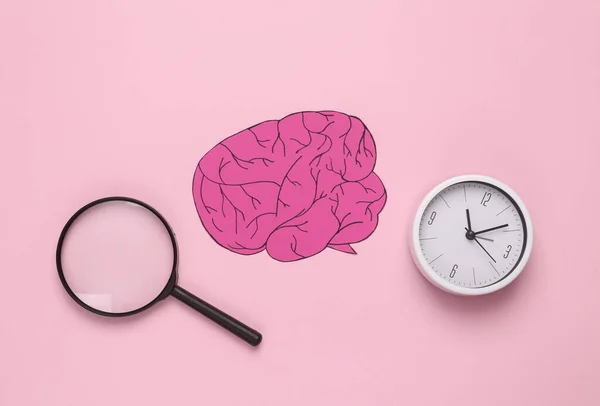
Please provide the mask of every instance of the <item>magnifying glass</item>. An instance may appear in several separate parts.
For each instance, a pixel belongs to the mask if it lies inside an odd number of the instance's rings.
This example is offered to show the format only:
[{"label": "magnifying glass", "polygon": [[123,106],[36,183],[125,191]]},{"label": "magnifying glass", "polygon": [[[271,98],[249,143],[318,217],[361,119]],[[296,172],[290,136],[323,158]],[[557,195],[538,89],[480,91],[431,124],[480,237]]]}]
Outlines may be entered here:
[{"label": "magnifying glass", "polygon": [[119,317],[137,314],[166,298],[172,296],[191,307],[253,346],[259,345],[263,338],[260,333],[177,285],[178,248],[174,232],[161,214],[147,203],[128,197],[107,197],[92,202],[79,209],[68,221],[62,231],[57,246],[56,259],[58,274],[64,288],[73,300],[87,310],[102,316]]}]

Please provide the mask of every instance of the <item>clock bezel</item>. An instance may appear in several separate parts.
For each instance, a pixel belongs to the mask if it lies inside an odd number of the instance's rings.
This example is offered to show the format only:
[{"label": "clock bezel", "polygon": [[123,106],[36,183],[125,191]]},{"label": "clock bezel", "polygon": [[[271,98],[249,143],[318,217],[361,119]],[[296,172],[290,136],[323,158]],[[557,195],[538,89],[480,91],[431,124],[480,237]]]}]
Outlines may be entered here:
[{"label": "clock bezel", "polygon": [[[495,292],[509,285],[520,275],[528,263],[533,247],[533,231],[532,220],[528,210],[520,196],[510,187],[497,179],[483,175],[470,174],[452,177],[432,188],[426,195],[419,206],[415,215],[411,230],[410,247],[413,260],[421,274],[432,284],[445,291],[453,294],[465,296],[478,296]],[[483,287],[476,287],[472,288],[459,286],[452,283],[439,276],[428,264],[421,250],[419,238],[421,220],[427,207],[438,194],[448,187],[464,182],[472,182],[486,184],[497,189],[508,196],[513,202],[522,216],[522,221],[525,228],[523,235],[524,247],[520,259],[513,269],[505,277],[494,283]]]}]

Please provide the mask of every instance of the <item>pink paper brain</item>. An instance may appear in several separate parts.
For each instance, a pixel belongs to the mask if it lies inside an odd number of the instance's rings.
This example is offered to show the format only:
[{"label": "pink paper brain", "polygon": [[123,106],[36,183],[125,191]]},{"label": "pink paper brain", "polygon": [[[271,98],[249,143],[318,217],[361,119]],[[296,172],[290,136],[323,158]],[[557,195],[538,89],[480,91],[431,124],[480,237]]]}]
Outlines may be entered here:
[{"label": "pink paper brain", "polygon": [[230,251],[245,255],[255,254],[265,250],[274,259],[287,262],[310,257],[328,248],[352,254],[356,253],[351,245],[369,237],[377,227],[379,216],[386,202],[386,193],[383,183],[373,171],[376,160],[376,149],[373,137],[360,118],[333,111],[295,113],[278,120],[265,121],[231,136],[215,146],[201,159],[194,174],[193,195],[197,211],[204,227],[216,242]]}]

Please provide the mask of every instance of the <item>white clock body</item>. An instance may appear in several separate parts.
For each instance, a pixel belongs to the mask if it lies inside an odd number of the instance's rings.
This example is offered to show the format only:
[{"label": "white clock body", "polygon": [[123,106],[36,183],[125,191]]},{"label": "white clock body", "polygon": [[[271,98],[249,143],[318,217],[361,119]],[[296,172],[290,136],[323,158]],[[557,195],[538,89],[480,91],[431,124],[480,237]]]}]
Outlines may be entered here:
[{"label": "white clock body", "polygon": [[448,292],[460,295],[481,295],[496,291],[510,284],[524,269],[529,259],[533,245],[533,230],[531,218],[524,203],[514,190],[498,180],[483,175],[465,175],[452,178],[438,185],[427,194],[418,209],[412,225],[410,244],[412,256],[419,270],[434,285]]}]

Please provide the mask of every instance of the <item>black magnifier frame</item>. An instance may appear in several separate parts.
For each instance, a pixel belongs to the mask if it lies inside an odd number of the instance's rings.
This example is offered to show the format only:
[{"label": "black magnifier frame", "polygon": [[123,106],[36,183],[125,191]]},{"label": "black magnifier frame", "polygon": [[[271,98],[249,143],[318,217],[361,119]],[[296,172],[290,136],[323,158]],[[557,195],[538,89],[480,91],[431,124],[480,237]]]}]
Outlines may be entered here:
[{"label": "black magnifier frame", "polygon": [[[262,335],[258,332],[199,298],[177,285],[178,255],[178,247],[175,234],[166,220],[156,209],[144,202],[133,198],[122,196],[111,196],[92,201],[81,208],[68,220],[61,233],[58,241],[56,253],[56,264],[59,277],[64,288],[71,298],[82,307],[91,312],[105,317],[123,317],[137,314],[166,298],[172,296],[191,307],[251,345],[258,346],[262,340]],[[173,251],[173,264],[170,277],[166,285],[156,298],[142,307],[126,312],[116,313],[106,312],[92,307],[81,300],[72,290],[65,278],[62,263],[62,251],[65,239],[73,223],[86,211],[94,207],[107,202],[123,202],[132,203],[146,209],[159,219],[169,234]]]}]

